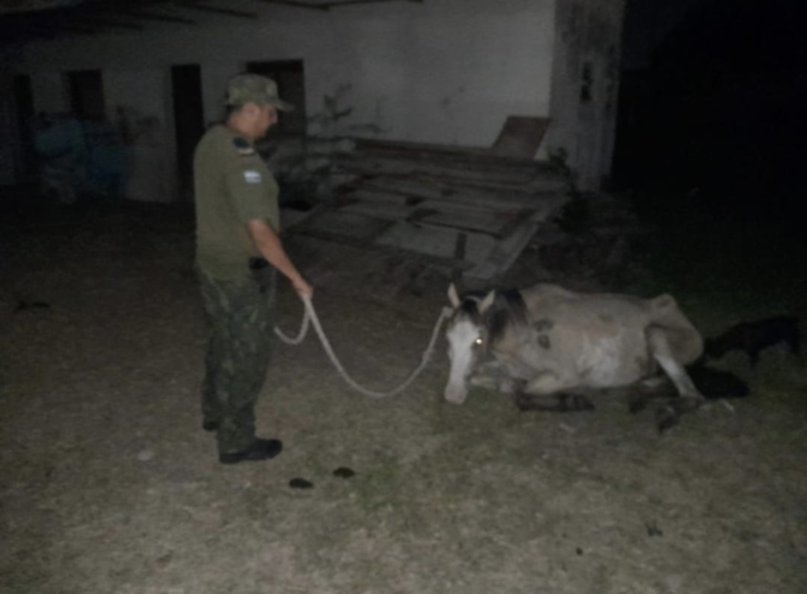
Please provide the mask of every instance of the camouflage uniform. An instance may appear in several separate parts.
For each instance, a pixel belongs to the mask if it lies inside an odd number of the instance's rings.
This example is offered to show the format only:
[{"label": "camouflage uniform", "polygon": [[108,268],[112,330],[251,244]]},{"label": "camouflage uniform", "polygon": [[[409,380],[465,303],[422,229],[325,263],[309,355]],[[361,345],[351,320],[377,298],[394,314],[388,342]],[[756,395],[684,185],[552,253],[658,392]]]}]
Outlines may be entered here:
[{"label": "camouflage uniform", "polygon": [[273,309],[273,281],[266,290],[250,279],[243,282],[221,281],[200,273],[201,288],[210,336],[206,359],[206,373],[202,391],[202,410],[204,422],[218,425],[218,446],[221,453],[235,452],[247,449],[255,436],[255,420],[254,407],[265,379],[270,359],[270,337],[274,322]]},{"label": "camouflage uniform", "polygon": [[[255,437],[255,404],[264,382],[269,362],[276,272],[260,257],[247,228],[248,221],[259,219],[266,221],[279,233],[278,185],[250,142],[223,124],[211,128],[200,141],[194,154],[194,181],[196,212],[196,263],[206,315],[210,330],[210,339],[206,359],[206,373],[202,390],[202,412],[205,425],[216,426],[219,454],[238,452],[250,447]],[[229,88],[229,103],[236,105],[249,101],[265,100],[268,89],[259,87],[267,82],[264,78],[245,75]],[[262,270],[250,270],[250,262],[262,264]]]}]

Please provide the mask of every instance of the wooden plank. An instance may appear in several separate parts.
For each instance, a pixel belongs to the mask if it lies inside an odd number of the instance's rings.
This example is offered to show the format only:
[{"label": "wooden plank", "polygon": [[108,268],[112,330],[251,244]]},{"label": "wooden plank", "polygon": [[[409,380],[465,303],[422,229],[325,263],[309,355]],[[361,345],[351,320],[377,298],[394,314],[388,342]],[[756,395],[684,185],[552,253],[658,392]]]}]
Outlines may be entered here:
[{"label": "wooden plank", "polygon": [[[448,261],[453,260],[454,252],[459,231],[456,229],[439,227],[425,224],[413,224],[408,222],[400,221],[390,227],[376,238],[374,244],[393,246],[409,251],[442,258]],[[465,252],[465,261],[475,265],[485,261],[496,245],[497,240],[485,234],[466,232],[467,237]]]},{"label": "wooden plank", "polygon": [[403,204],[399,204],[370,201],[358,201],[339,207],[339,212],[366,216],[374,218],[393,221],[410,218],[417,211],[416,207]]},{"label": "wooden plank", "polygon": [[280,4],[301,8],[320,11],[328,11],[331,5],[327,4],[311,4],[311,3],[298,0],[259,0],[267,3]]},{"label": "wooden plank", "polygon": [[384,166],[391,167],[396,165],[400,168],[405,166],[407,170],[422,168],[426,166],[435,167],[450,172],[479,172],[494,173],[500,175],[529,176],[541,173],[552,173],[553,169],[548,163],[541,161],[527,161],[497,160],[493,158],[478,159],[471,161],[467,160],[445,159],[437,155],[425,155],[415,158],[411,155],[394,153],[384,154],[369,153],[358,151],[334,154],[334,160],[338,163],[352,164],[353,167],[363,167],[370,171]]},{"label": "wooden plank", "polygon": [[435,198],[443,198],[444,192],[436,184],[422,183],[405,177],[401,178],[395,178],[388,178],[368,180],[364,181],[361,186],[364,191],[380,192],[390,194],[397,194],[405,198],[424,200]]},{"label": "wooden plank", "polygon": [[509,269],[527,245],[540,224],[540,219],[532,218],[522,221],[518,228],[506,239],[499,242],[484,261],[466,273],[469,278],[489,281],[494,280]]},{"label": "wooden plank", "polygon": [[303,211],[281,206],[280,208],[281,230],[281,235],[285,234],[288,230],[299,224],[303,224],[303,222],[320,214],[328,210],[328,207],[320,203],[307,211]]},{"label": "wooden plank", "polygon": [[528,166],[497,167],[485,162],[475,163],[465,163],[443,162],[438,159],[415,160],[401,157],[395,158],[363,155],[358,153],[336,155],[333,160],[338,169],[365,175],[379,174],[383,173],[412,175],[413,173],[439,176],[443,175],[462,178],[499,180],[503,183],[524,183],[532,179],[536,176],[552,172],[532,163]]},{"label": "wooden plank", "polygon": [[460,211],[450,212],[444,212],[432,210],[425,210],[426,214],[418,218],[416,222],[465,231],[483,233],[497,239],[502,239],[514,225],[513,221],[522,219],[525,214],[529,215],[532,211],[516,213],[498,213],[494,212],[482,213],[464,213]]},{"label": "wooden plank", "polygon": [[523,210],[535,210],[529,208],[525,209],[522,205],[518,204],[513,205],[491,204],[479,204],[463,203],[451,200],[437,199],[425,200],[418,204],[418,208],[448,213],[454,213],[475,214],[479,216],[493,215],[512,216]]},{"label": "wooden plank", "polygon": [[361,242],[370,242],[390,225],[389,221],[336,210],[327,210],[316,216],[312,216],[288,231],[295,233],[321,232],[341,236],[352,237]]},{"label": "wooden plank", "polygon": [[539,173],[527,182],[519,181],[506,181],[481,178],[477,179],[470,179],[464,176],[420,174],[410,177],[414,180],[436,183],[451,191],[467,188],[497,192],[503,192],[523,194],[531,194],[546,191],[565,191],[567,182],[558,176]]},{"label": "wooden plank", "polygon": [[517,157],[530,159],[534,157],[544,136],[550,121],[549,118],[514,116],[508,116],[503,127],[492,148],[493,153],[500,156]]},{"label": "wooden plank", "polygon": [[483,233],[499,239],[505,238],[520,221],[534,214],[537,210],[520,208],[502,209],[468,206],[445,201],[431,200],[422,202],[416,206],[371,201],[356,201],[338,208],[340,212],[367,216],[385,220],[405,220],[411,223],[421,223],[467,231]]},{"label": "wooden plank", "polygon": [[111,12],[114,14],[121,14],[135,18],[139,20],[145,20],[169,22],[187,24],[193,25],[197,23],[191,19],[190,19],[173,15],[167,13],[144,10],[133,10],[118,8],[113,8]]},{"label": "wooden plank", "polygon": [[486,189],[470,186],[463,188],[449,188],[429,183],[421,183],[417,180],[402,178],[385,178],[381,180],[368,180],[361,184],[363,191],[378,191],[390,194],[398,193],[407,197],[425,200],[436,200],[499,210],[539,207],[544,202],[557,200],[555,194],[512,192]]},{"label": "wooden plank", "polygon": [[414,250],[408,249],[392,244],[368,242],[352,237],[319,229],[308,229],[302,228],[294,231],[296,234],[361,249],[366,249],[408,257],[417,261],[421,261],[448,269],[469,270],[475,266],[474,262],[462,261]]},{"label": "wooden plank", "polygon": [[173,3],[177,8],[188,9],[207,12],[248,19],[258,19],[259,15],[256,13],[218,6],[198,4],[195,1],[182,0]]},{"label": "wooden plank", "polygon": [[365,153],[371,153],[379,155],[400,156],[410,159],[451,161],[460,162],[482,162],[490,165],[509,166],[532,165],[536,163],[530,158],[521,158],[495,154],[491,149],[483,147],[464,147],[453,145],[430,144],[400,141],[355,138],[356,150]]},{"label": "wooden plank", "polygon": [[358,185],[356,189],[351,189],[339,194],[339,198],[343,201],[350,203],[356,201],[361,201],[400,205],[411,205],[416,204],[422,200],[409,198],[406,194],[395,192],[388,192],[381,189],[369,188],[365,185]]}]

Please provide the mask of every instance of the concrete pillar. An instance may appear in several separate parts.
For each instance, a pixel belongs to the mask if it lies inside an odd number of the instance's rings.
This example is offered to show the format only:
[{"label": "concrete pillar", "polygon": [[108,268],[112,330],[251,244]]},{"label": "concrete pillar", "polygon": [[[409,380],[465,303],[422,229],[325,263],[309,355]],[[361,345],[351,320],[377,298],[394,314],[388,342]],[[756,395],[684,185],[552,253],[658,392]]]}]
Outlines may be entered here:
[{"label": "concrete pillar", "polygon": [[552,122],[546,142],[549,154],[561,150],[566,156],[566,162],[572,170],[577,188],[581,190],[600,190],[607,181],[611,168],[615,137],[622,27],[625,9],[625,0],[557,0],[555,16],[556,21],[550,111]]}]

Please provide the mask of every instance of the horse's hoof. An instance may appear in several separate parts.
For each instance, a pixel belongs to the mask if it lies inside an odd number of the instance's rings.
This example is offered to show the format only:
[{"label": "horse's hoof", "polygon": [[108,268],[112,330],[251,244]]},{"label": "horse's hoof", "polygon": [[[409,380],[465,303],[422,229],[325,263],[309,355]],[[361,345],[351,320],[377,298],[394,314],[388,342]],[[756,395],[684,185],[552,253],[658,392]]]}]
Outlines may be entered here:
[{"label": "horse's hoof", "polygon": [[511,396],[516,396],[520,394],[523,394],[526,387],[526,383],[524,380],[508,378],[498,382],[496,388],[500,393]]},{"label": "horse's hoof", "polygon": [[651,395],[641,390],[636,390],[628,393],[627,401],[628,409],[631,414],[636,414],[646,409],[652,397]]},{"label": "horse's hoof", "polygon": [[679,398],[677,407],[679,411],[684,412],[690,412],[696,410],[705,403],[705,397],[698,395],[696,396],[684,396]]},{"label": "horse's hoof", "polygon": [[569,411],[577,411],[594,410],[594,405],[587,397],[577,394],[569,394],[562,397],[562,410]]},{"label": "horse's hoof", "polygon": [[647,406],[648,402],[646,398],[631,398],[628,402],[628,409],[630,414],[636,414],[644,410]]},{"label": "horse's hoof", "polygon": [[515,393],[514,401],[518,409],[522,412],[532,411],[536,410],[540,410],[541,408],[534,398],[528,394],[521,392]]}]

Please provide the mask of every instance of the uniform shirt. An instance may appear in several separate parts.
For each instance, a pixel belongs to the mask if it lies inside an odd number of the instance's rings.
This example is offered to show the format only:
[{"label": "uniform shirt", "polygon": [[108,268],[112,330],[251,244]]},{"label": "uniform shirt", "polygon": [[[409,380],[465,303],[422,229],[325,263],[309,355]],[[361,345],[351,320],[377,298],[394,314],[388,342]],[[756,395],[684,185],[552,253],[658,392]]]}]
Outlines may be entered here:
[{"label": "uniform shirt", "polygon": [[197,146],[194,157],[194,184],[196,211],[196,265],[206,275],[219,280],[241,280],[249,276],[248,263],[249,259],[260,255],[247,229],[247,222],[256,219],[264,220],[279,233],[278,185],[251,143],[224,125],[217,125],[208,130]]}]

